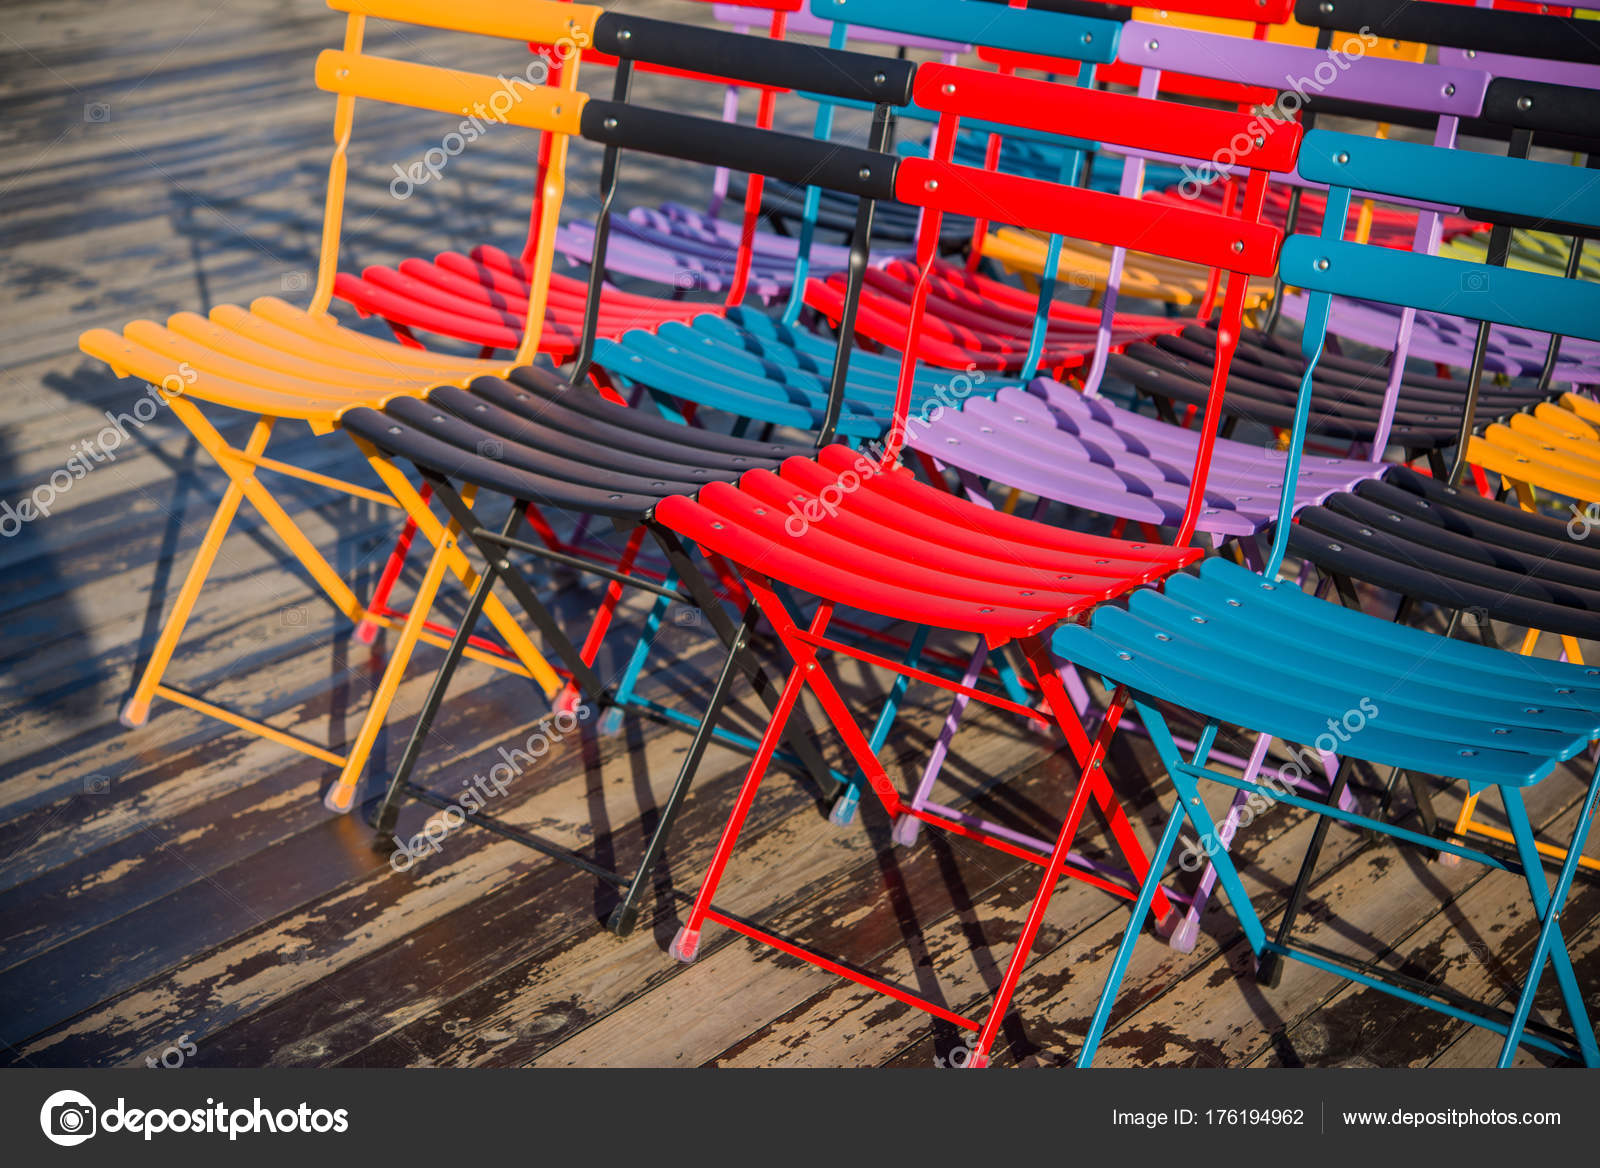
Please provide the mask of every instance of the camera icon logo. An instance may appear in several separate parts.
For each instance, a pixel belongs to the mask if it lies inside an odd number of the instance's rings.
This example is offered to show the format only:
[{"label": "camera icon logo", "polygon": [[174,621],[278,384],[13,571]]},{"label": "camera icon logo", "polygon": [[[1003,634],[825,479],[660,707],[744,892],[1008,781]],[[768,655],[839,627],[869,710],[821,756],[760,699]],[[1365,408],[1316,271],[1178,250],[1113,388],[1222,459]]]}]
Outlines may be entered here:
[{"label": "camera icon logo", "polygon": [[111,108],[109,104],[101,102],[91,102],[84,105],[84,122],[89,123],[108,123],[111,119]]},{"label": "camera icon logo", "polygon": [[281,276],[280,281],[281,290],[286,293],[302,292],[307,290],[310,286],[310,277],[308,272],[301,270],[286,272]]},{"label": "camera icon logo", "polygon": [[1489,290],[1490,281],[1487,273],[1480,271],[1470,271],[1461,276],[1461,286],[1463,291],[1472,292],[1480,292]]},{"label": "camera icon logo", "polygon": [[497,439],[489,438],[480,440],[476,445],[476,451],[482,457],[492,460],[500,460],[504,454],[504,444]]},{"label": "camera icon logo", "polygon": [[62,1090],[50,1095],[41,1108],[40,1123],[46,1138],[59,1146],[74,1146],[87,1140],[97,1133],[97,1108],[86,1096],[74,1090]]}]

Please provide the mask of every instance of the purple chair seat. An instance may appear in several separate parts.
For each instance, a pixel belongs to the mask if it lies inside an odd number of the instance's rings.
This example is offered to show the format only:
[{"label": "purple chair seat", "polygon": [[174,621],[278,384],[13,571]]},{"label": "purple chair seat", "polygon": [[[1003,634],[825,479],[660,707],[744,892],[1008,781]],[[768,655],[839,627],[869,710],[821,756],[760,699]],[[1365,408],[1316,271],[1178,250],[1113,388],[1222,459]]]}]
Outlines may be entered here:
[{"label": "purple chair seat", "polygon": [[[1408,355],[1462,369],[1470,367],[1478,322],[1439,313],[1418,312]],[[1401,310],[1391,305],[1340,298],[1334,301],[1330,330],[1336,335],[1381,349],[1392,349]],[[1549,336],[1532,330],[1493,325],[1484,368],[1491,373],[1536,377],[1543,368]],[[1588,385],[1600,384],[1600,345],[1580,338],[1564,339],[1554,378],[1555,382]],[[1303,322],[1306,301],[1302,295],[1285,297],[1284,316]]]},{"label": "purple chair seat", "polygon": [[[915,426],[910,445],[969,477],[990,479],[1064,504],[1136,522],[1165,526],[1180,522],[1199,438],[1196,432],[1135,413],[1101,398],[1090,398],[1052,379],[1038,378],[1025,388],[1004,388],[992,399],[971,399],[959,410],[945,410],[926,426]],[[1283,458],[1273,447],[1221,438],[1216,445],[1198,529],[1218,540],[1257,533],[1274,521],[1282,484]],[[1312,505],[1373,475],[1381,468],[1365,460],[1310,456],[1305,462],[1297,490],[1296,507]]]},{"label": "purple chair seat", "polygon": [[[659,210],[640,207],[614,220],[607,255],[607,268],[612,271],[683,290],[698,289],[719,294],[732,286],[741,227],[670,205]],[[768,232],[756,232],[749,289],[768,302],[787,293],[793,282],[798,241]],[[593,251],[594,225],[587,221],[571,221],[558,230],[555,248],[573,263],[587,262]],[[812,248],[813,271],[820,275],[847,266],[848,248],[817,243]]]}]

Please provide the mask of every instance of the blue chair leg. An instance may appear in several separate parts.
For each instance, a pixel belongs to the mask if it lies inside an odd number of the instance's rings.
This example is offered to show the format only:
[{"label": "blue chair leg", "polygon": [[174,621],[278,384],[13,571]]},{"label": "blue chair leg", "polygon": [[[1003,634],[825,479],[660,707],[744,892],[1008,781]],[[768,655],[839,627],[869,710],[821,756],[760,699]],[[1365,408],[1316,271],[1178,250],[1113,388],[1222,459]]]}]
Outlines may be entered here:
[{"label": "blue chair leg", "polygon": [[[635,688],[670,602],[668,597],[658,595],[647,617],[642,631],[617,686],[616,695],[619,706],[632,702],[635,697]],[[620,729],[624,711],[617,706],[607,711],[600,724],[600,734],[613,735]],[[663,583],[666,588],[675,590],[677,586],[677,575],[670,572]]]},{"label": "blue chair leg", "polygon": [[1547,879],[1520,790],[1501,787],[1505,809],[1541,928],[1530,966],[1497,1064],[1502,1068],[1509,1067],[1514,1060],[1547,960],[1553,968],[1586,1066],[1600,1066],[1600,1052],[1559,926],[1559,916],[1575,876],[1600,795],[1600,766],[1592,775],[1585,801],[1553,890],[1548,888]]}]

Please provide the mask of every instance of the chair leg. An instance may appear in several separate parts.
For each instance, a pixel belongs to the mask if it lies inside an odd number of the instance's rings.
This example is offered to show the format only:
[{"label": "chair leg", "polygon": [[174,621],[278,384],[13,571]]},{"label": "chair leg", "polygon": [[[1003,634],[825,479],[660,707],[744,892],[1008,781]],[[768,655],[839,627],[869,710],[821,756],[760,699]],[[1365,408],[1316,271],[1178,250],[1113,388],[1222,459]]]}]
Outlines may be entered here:
[{"label": "chair leg", "polygon": [[806,682],[804,666],[797,664],[788,677],[728,819],[687,919],[676,936],[669,951],[677,961],[691,963],[697,956],[705,917],[762,780],[792,711]]},{"label": "chair leg", "polygon": [[[1311,881],[1332,820],[1326,816],[1319,816],[1314,826],[1311,840],[1286,905],[1276,933],[1275,943],[1281,946],[1286,945],[1292,934],[1293,927]],[[1259,956],[1257,978],[1260,983],[1272,987],[1277,986],[1281,978],[1282,962],[1279,954],[1270,952]],[[1340,766],[1326,801],[1330,807],[1336,807],[1349,781],[1351,765],[1347,759]]]},{"label": "chair leg", "polygon": [[[141,726],[147,721],[150,705],[229,528],[245,495],[242,484],[230,475],[230,482],[215,512],[177,596],[173,610],[165,623],[133,693],[124,705],[120,714],[120,723],[129,728]],[[273,420],[262,416],[256,421],[244,450],[251,457],[262,454],[271,433]]]},{"label": "chair leg", "polygon": [[757,608],[751,604],[747,609],[730,645],[706,709],[696,730],[672,788],[665,802],[634,876],[607,922],[608,929],[619,937],[629,934],[636,925],[639,900],[656,865],[721,715],[735,677],[739,672],[739,660],[757,619]]},{"label": "chair leg", "polygon": [[1016,945],[967,1065],[973,1068],[986,1067],[1000,1026],[1033,946],[1045,912],[1065,866],[1094,785],[1089,781],[1089,774],[1102,772],[1106,748],[1119,722],[1127,700],[1127,689],[1118,687],[1084,765],[1085,773],[1075,792]]},{"label": "chair leg", "polygon": [[1498,1062],[1500,1068],[1511,1066],[1531,1011],[1546,961],[1553,967],[1586,1067],[1600,1066],[1600,1051],[1559,925],[1559,917],[1579,866],[1579,861],[1600,800],[1600,767],[1591,775],[1591,781],[1553,890],[1549,888],[1538,848],[1519,788],[1501,787],[1501,794],[1535,910],[1541,922],[1539,936]]},{"label": "chair leg", "polygon": [[[374,827],[380,839],[392,834],[405,794],[405,790],[436,715],[472,635],[472,631],[499,575],[496,561],[490,560],[481,574],[461,620],[446,652],[445,658],[435,676],[408,741],[373,820]],[[521,513],[514,507],[502,528],[502,535],[513,536]]]},{"label": "chair leg", "polygon": [[1163,872],[1186,818],[1181,801],[1170,815],[1152,857],[1150,870],[1142,882],[1128,923],[1109,970],[1076,1063],[1079,1068],[1089,1068],[1093,1062],[1131,959],[1133,950],[1141,934]]},{"label": "chair leg", "polygon": [[372,748],[381,729],[449,565],[449,553],[455,549],[457,529],[453,524],[437,545],[372,699],[338,777],[323,801],[330,811],[345,813],[352,807],[356,790]]}]

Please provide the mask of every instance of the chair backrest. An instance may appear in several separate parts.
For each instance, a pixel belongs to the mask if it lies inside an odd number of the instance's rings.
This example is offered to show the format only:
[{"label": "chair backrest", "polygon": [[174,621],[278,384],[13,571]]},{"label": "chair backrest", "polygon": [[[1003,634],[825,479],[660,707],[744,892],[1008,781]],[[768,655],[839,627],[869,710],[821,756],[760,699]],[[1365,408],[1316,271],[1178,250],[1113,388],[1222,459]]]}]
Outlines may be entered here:
[{"label": "chair backrest", "polygon": [[[1293,169],[1302,132],[1292,121],[1261,125],[1243,114],[949,66],[925,66],[918,69],[912,90],[919,104],[941,115],[931,159],[906,158],[895,179],[899,199],[926,208],[918,239],[919,278],[912,301],[912,339],[925,310],[931,268],[943,213],[978,215],[1001,206],[1010,222],[1050,233],[1202,264],[1227,273],[1215,360],[1186,505],[1174,542],[1187,544],[1198,520],[1233,354],[1237,344],[1250,277],[1274,273],[1283,233],[1260,220],[1270,172]],[[1248,174],[1240,216],[1164,203],[958,165],[951,161],[960,121],[968,116],[996,123],[1011,123],[1068,137],[1091,134],[1112,145],[1200,158],[1234,146]],[[895,415],[903,425],[909,408],[915,345],[908,340],[901,368]],[[905,432],[897,427],[884,454],[885,464],[895,457]]]},{"label": "chair backrest", "polygon": [[1600,43],[1590,22],[1571,16],[1544,15],[1421,0],[1295,0],[1295,18],[1308,26],[1331,31],[1356,32],[1364,28],[1381,37],[1561,62],[1600,65]]},{"label": "chair backrest", "polygon": [[[1600,340],[1600,287],[1589,282],[1481,263],[1359,244],[1342,239],[1343,214],[1332,214],[1334,206],[1347,206],[1353,189],[1442,202],[1470,191],[1475,212],[1491,218],[1548,225],[1567,234],[1600,235],[1600,173],[1584,168],[1315,130],[1306,135],[1300,157],[1302,174],[1329,184],[1329,211],[1322,236],[1294,236],[1283,245],[1283,278],[1310,293],[1301,347],[1306,360],[1285,471],[1285,496],[1266,574],[1275,574],[1282,561],[1309,412],[1312,375],[1323,350],[1333,294],[1458,315],[1547,333]],[[1471,431],[1480,367],[1475,364],[1463,418],[1462,447]]]},{"label": "chair backrest", "polygon": [[[440,0],[329,0],[330,7],[347,15],[342,49],[322,51],[316,63],[316,85],[338,95],[335,107],[335,148],[330,167],[317,280],[310,311],[325,314],[331,301],[338,260],[349,144],[358,97],[433,110],[461,119],[460,132],[487,121],[543,131],[551,135],[550,161],[542,192],[541,247],[530,272],[529,302],[517,361],[530,360],[542,329],[553,249],[553,235],[559,216],[569,135],[576,133],[586,96],[576,90],[581,50],[589,43],[601,10],[595,6],[555,3],[550,0],[475,0],[470,4]],[[370,18],[506,39],[572,46],[558,86],[540,85],[527,76],[506,78],[371,55],[362,50],[366,19]]]},{"label": "chair backrest", "polygon": [[[1259,220],[1269,172],[1293,169],[1302,131],[1295,123],[1277,123],[1246,135],[1244,115],[939,64],[921,64],[776,42],[749,46],[746,38],[608,13],[595,26],[595,43],[603,51],[734,76],[750,70],[785,85],[874,103],[874,150],[851,147],[615,102],[591,101],[582,114],[582,135],[606,146],[608,160],[623,147],[766,174],[857,194],[861,198],[824,435],[829,436],[840,412],[874,202],[891,197],[924,210],[917,241],[919,268],[897,386],[894,422],[882,453],[885,465],[895,460],[903,444],[931,271],[944,213],[973,215],[1003,205],[1009,220],[1041,230],[1124,247],[1135,241],[1150,251],[1225,269],[1228,273],[1217,360],[1179,542],[1188,542],[1197,520],[1249,277],[1274,272],[1283,234]],[[1242,216],[1123,197],[1067,185],[959,165],[950,160],[963,116],[1070,138],[1091,132],[1116,144],[1205,157],[1242,136],[1241,163],[1250,168]],[[902,158],[884,151],[888,111],[913,100],[939,117],[932,158]],[[990,8],[1019,37],[1072,18]],[[1106,21],[1070,25],[1075,36],[1102,37]],[[604,237],[604,220],[597,226],[597,271]],[[940,8],[971,0],[937,0]],[[599,294],[591,283],[591,313]],[[861,0],[865,10],[880,0]]]}]

